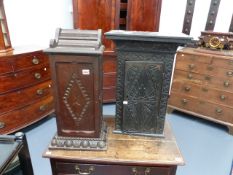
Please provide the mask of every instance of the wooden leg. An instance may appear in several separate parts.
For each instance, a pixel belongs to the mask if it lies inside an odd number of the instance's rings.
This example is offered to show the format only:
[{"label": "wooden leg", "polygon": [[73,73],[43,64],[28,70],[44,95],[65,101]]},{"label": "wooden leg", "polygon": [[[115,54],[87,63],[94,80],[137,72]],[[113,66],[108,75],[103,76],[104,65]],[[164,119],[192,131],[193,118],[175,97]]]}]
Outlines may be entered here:
[{"label": "wooden leg", "polygon": [[165,111],[169,114],[170,114],[175,110],[173,108],[169,107],[167,107],[167,111]]},{"label": "wooden leg", "polygon": [[233,135],[233,126],[226,126],[228,127],[228,131],[230,135]]}]

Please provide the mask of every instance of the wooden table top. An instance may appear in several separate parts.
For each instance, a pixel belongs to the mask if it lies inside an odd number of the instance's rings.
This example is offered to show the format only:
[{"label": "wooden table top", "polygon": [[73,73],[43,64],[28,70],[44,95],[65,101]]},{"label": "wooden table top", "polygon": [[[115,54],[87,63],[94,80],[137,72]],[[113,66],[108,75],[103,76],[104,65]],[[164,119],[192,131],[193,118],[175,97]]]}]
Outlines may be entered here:
[{"label": "wooden table top", "polygon": [[86,162],[91,163],[117,164],[138,165],[149,165],[153,166],[164,165],[184,165],[184,161],[176,142],[176,140],[171,130],[170,124],[166,120],[165,125],[164,134],[164,138],[153,137],[141,136],[137,136],[122,134],[117,134],[113,133],[114,127],[114,120],[111,118],[107,118],[106,120],[108,127],[108,147],[106,151],[88,151],[60,150],[56,150],[48,149],[44,152],[43,157],[53,159],[63,159]]}]

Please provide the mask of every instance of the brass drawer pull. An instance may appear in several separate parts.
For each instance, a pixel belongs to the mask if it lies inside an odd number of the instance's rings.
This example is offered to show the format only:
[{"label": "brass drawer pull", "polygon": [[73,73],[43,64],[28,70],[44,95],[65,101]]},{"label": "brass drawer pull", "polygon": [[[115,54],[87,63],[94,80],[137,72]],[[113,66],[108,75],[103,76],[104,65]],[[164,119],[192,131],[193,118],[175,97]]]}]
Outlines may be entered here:
[{"label": "brass drawer pull", "polygon": [[207,69],[207,70],[212,71],[214,68],[212,66],[208,66]]},{"label": "brass drawer pull", "polygon": [[36,65],[39,64],[39,60],[35,55],[32,60],[32,63]]},{"label": "brass drawer pull", "polygon": [[222,114],[222,109],[220,108],[216,108],[215,112],[218,114]]},{"label": "brass drawer pull", "polygon": [[228,71],[226,74],[228,75],[226,76],[232,77],[233,76],[233,72],[232,71]]},{"label": "brass drawer pull", "polygon": [[188,68],[189,66],[189,69],[194,69],[195,67],[195,65],[193,64],[189,64]]},{"label": "brass drawer pull", "polygon": [[191,90],[191,87],[189,86],[185,86],[184,89],[187,93],[188,92]]},{"label": "brass drawer pull", "polygon": [[39,73],[35,73],[34,76],[36,79],[40,79],[41,78],[41,74]]},{"label": "brass drawer pull", "polygon": [[[151,171],[151,169],[150,168],[146,168],[144,171],[144,175],[150,175]],[[137,175],[138,173],[137,168],[135,167],[133,167],[132,170],[133,175]]]},{"label": "brass drawer pull", "polygon": [[5,127],[5,123],[4,122],[0,122],[0,129],[4,128]]},{"label": "brass drawer pull", "polygon": [[211,77],[208,75],[206,75],[205,78],[205,80],[209,80],[207,81],[211,80]]},{"label": "brass drawer pull", "polygon": [[39,89],[36,91],[37,95],[43,95],[44,94],[44,90],[43,89]]},{"label": "brass drawer pull", "polygon": [[150,168],[146,168],[144,174],[146,175],[150,175],[151,169]]},{"label": "brass drawer pull", "polygon": [[187,79],[192,79],[193,78],[192,74],[189,73],[187,77],[189,78]]},{"label": "brass drawer pull", "polygon": [[82,172],[78,164],[77,166],[76,164],[75,168],[77,175],[88,175],[92,174],[94,170],[94,166],[90,166],[89,169]]},{"label": "brass drawer pull", "polygon": [[224,95],[220,95],[220,98],[222,101],[226,99],[226,96]]},{"label": "brass drawer pull", "polygon": [[186,99],[182,99],[181,101],[183,105],[186,105],[188,102],[188,100]]},{"label": "brass drawer pull", "polygon": [[46,111],[46,110],[48,106],[45,104],[43,106],[42,104],[39,108],[40,111]]},{"label": "brass drawer pull", "polygon": [[230,85],[229,81],[224,81],[224,87],[229,87]]}]

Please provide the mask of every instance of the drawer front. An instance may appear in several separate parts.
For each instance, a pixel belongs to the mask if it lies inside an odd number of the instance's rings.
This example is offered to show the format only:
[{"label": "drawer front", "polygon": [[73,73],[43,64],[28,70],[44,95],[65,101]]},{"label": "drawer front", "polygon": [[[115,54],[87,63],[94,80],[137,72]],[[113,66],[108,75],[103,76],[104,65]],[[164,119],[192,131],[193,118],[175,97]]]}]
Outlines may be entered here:
[{"label": "drawer front", "polygon": [[1,125],[0,130],[0,134],[6,134],[14,132],[31,124],[45,117],[51,113],[53,112],[54,106],[53,102],[53,98],[54,97],[50,96],[37,101],[35,103],[5,114],[0,116],[0,121]]},{"label": "drawer front", "polygon": [[116,73],[107,73],[109,74],[104,74],[103,79],[103,88],[114,87],[116,86]]},{"label": "drawer front", "polygon": [[0,114],[17,109],[32,103],[37,100],[43,98],[43,97],[51,95],[51,81],[47,81],[40,84],[26,88],[11,92],[12,93],[7,93],[0,95]]},{"label": "drawer front", "polygon": [[196,113],[212,118],[212,119],[221,121],[229,123],[233,123],[233,109],[219,104],[212,103],[205,101],[201,100],[197,98],[181,94],[175,93],[172,92],[169,101],[169,105],[192,112]]},{"label": "drawer front", "polygon": [[188,81],[173,81],[172,86],[172,92],[180,93],[195,97],[199,97],[198,98],[203,100],[206,101],[215,102],[213,103],[221,104],[226,106],[231,107],[233,106],[233,92],[231,93],[226,91],[218,90],[220,89],[215,89],[210,86],[206,85],[200,85],[192,83]]},{"label": "drawer front", "polygon": [[176,69],[190,72],[191,73],[205,74],[208,75],[216,77],[223,78],[233,79],[233,69],[229,69],[221,68],[218,66],[211,65],[207,64],[203,64],[199,62],[193,62],[190,60],[182,60],[177,59],[176,65]]},{"label": "drawer front", "polygon": [[228,78],[218,78],[214,76],[205,75],[194,73],[189,72],[180,70],[175,70],[174,74],[174,78],[173,81],[177,81],[175,80],[182,81],[190,81],[190,82],[202,85],[206,85],[210,86],[214,88],[221,89],[224,91],[227,91],[232,92],[233,80]]},{"label": "drawer front", "polygon": [[161,166],[155,167],[148,167],[134,166],[114,165],[109,165],[89,164],[69,163],[61,162],[56,162],[56,169],[57,173],[55,174],[68,174],[66,175],[74,174],[83,175],[81,174],[90,175],[132,175],[148,175],[153,174],[166,175],[170,175],[174,172],[174,168],[172,166],[170,167],[165,167]]},{"label": "drawer front", "polygon": [[16,71],[29,68],[29,67],[36,66],[40,65],[49,64],[48,56],[41,51],[36,51],[38,52],[35,52],[27,54],[18,55],[15,60],[14,65],[15,71]]},{"label": "drawer front", "polygon": [[30,86],[31,85],[39,83],[44,81],[50,79],[50,74],[49,65],[43,65],[41,66],[40,66],[35,69],[28,69],[26,70],[0,76],[0,94],[21,88]]},{"label": "drawer front", "polygon": [[13,58],[11,57],[2,57],[0,60],[0,75],[3,74],[10,73],[14,71],[13,64]]},{"label": "drawer front", "polygon": [[176,62],[180,62],[193,63],[210,64],[212,63],[212,61],[213,57],[211,56],[205,55],[191,54],[183,52],[178,52],[176,56]]}]

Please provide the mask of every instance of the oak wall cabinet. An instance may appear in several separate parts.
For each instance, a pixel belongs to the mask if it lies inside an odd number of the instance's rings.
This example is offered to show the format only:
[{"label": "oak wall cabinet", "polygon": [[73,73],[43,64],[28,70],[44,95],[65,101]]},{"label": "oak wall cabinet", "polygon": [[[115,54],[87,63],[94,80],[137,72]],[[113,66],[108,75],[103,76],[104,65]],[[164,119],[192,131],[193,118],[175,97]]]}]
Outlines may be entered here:
[{"label": "oak wall cabinet", "polygon": [[[91,30],[102,29],[104,33],[116,29],[128,30],[147,31],[158,31],[159,25],[160,14],[161,4],[162,0],[149,0],[145,1],[139,0],[73,0],[73,8],[74,16],[73,20],[74,24],[74,28],[85,29]],[[103,60],[103,98],[104,102],[114,102],[116,97],[115,98],[116,88],[116,56],[114,50],[114,45],[112,41],[108,40],[103,36],[103,43],[105,46],[105,50]]]}]

